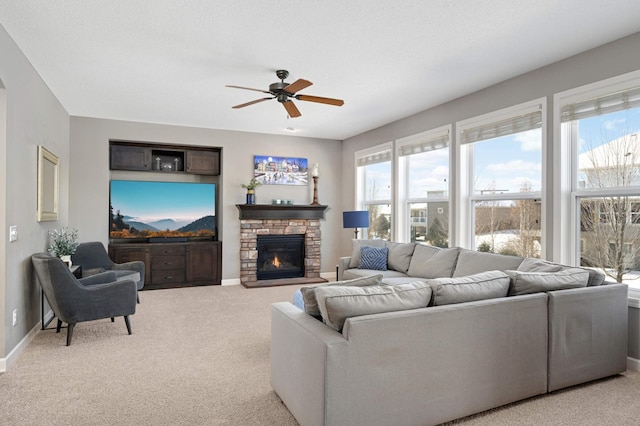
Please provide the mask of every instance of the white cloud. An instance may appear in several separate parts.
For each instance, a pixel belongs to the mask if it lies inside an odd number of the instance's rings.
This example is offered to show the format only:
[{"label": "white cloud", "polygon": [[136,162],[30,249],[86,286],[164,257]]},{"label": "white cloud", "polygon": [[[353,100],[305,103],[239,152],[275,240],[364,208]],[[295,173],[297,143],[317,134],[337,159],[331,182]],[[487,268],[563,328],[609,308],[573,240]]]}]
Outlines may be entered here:
[{"label": "white cloud", "polygon": [[487,165],[486,170],[490,172],[498,174],[523,173],[527,173],[531,174],[540,175],[541,173],[541,164],[537,163],[520,160],[515,160],[505,163],[496,163]]},{"label": "white cloud", "polygon": [[603,123],[603,127],[608,130],[614,130],[618,128],[618,125],[622,125],[626,123],[626,119],[622,118],[618,118],[616,119],[608,120]]},{"label": "white cloud", "polygon": [[541,133],[540,129],[535,129],[529,131],[523,132],[515,135],[514,139],[521,144],[521,151],[541,151]]}]

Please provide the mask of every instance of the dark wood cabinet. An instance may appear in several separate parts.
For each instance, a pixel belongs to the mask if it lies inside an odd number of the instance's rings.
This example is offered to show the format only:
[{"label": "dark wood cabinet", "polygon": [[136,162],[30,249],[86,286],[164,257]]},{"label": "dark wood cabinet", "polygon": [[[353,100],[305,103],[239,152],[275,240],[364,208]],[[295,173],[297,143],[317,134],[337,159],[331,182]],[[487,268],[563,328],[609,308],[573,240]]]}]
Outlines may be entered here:
[{"label": "dark wood cabinet", "polygon": [[110,169],[115,170],[152,171],[151,152],[148,148],[138,146],[118,145],[110,145]]},{"label": "dark wood cabinet", "polygon": [[216,176],[220,174],[220,149],[194,146],[185,146],[119,141],[110,141],[110,170],[149,171],[171,173],[181,173]]},{"label": "dark wood cabinet", "polygon": [[219,152],[215,152],[198,150],[188,150],[186,153],[186,169],[187,173],[210,175],[219,175]]},{"label": "dark wood cabinet", "polygon": [[121,243],[109,245],[109,254],[114,262],[119,263],[134,260],[142,260],[145,264],[145,289],[151,289],[181,287],[200,285],[221,285],[221,241],[196,241],[194,242],[145,243]]}]

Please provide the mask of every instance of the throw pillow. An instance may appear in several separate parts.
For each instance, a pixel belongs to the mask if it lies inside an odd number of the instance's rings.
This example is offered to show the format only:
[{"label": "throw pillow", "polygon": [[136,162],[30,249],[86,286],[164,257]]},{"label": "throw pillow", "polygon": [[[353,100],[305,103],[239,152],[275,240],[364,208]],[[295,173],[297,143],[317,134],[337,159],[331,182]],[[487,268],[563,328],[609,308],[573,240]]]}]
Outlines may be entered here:
[{"label": "throw pillow", "polygon": [[378,313],[424,308],[429,304],[431,298],[432,290],[430,286],[423,282],[416,282],[392,286],[346,287],[339,286],[318,288],[316,294],[323,321],[329,326],[340,332],[347,318]]},{"label": "throw pillow", "polygon": [[510,281],[509,276],[501,271],[488,271],[464,277],[448,278],[443,278],[428,280],[427,283],[432,286],[434,293],[434,298],[433,305],[443,305],[461,303],[479,300],[504,297],[508,295]]},{"label": "throw pillow", "polygon": [[377,247],[363,246],[361,249],[361,257],[359,269],[367,269],[372,270],[387,271],[387,265],[388,247]]},{"label": "throw pillow", "polygon": [[358,278],[350,280],[340,281],[309,287],[301,287],[300,291],[303,299],[304,311],[308,314],[315,317],[320,318],[321,314],[317,303],[316,290],[322,287],[333,286],[365,286],[380,285],[383,277],[381,274]]},{"label": "throw pillow", "polygon": [[360,265],[361,251],[361,247],[365,246],[380,247],[385,247],[385,240],[362,240],[352,239],[352,252],[350,260],[349,268],[358,268]]},{"label": "throw pillow", "polygon": [[505,272],[511,277],[511,284],[509,290],[510,296],[557,290],[586,287],[589,277],[589,271],[579,268],[567,268],[556,272],[531,272],[508,270]]},{"label": "throw pillow", "polygon": [[387,262],[388,269],[406,273],[409,267],[416,244],[414,243],[408,243],[386,242],[385,245],[388,249],[388,257]]},{"label": "throw pillow", "polygon": [[432,278],[451,277],[457,262],[459,252],[459,248],[450,248],[444,249],[422,244],[416,244],[414,251],[407,273],[411,277]]}]

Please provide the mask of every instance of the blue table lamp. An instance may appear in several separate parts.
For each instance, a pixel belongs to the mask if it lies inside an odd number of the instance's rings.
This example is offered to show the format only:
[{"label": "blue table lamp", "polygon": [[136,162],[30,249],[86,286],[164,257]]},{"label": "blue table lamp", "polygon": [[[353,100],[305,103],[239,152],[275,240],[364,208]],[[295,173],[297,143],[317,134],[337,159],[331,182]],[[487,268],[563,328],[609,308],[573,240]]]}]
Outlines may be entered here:
[{"label": "blue table lamp", "polygon": [[358,228],[369,228],[369,212],[365,210],[363,211],[347,211],[343,212],[343,228],[354,228],[354,238],[357,239],[358,237]]}]

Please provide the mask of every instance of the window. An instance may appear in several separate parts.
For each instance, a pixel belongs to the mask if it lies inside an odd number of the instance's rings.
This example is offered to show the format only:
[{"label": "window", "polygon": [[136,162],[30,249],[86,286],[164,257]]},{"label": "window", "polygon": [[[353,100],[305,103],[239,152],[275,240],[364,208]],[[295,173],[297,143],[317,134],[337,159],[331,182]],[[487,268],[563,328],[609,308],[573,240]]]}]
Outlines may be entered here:
[{"label": "window", "polygon": [[399,189],[398,200],[398,239],[402,241],[422,242],[439,247],[449,247],[449,154],[450,126],[440,128],[397,140],[398,170]]},{"label": "window", "polygon": [[358,209],[369,210],[369,225],[364,234],[365,238],[392,240],[392,176],[392,151],[390,143],[368,150],[360,151],[356,153]]},{"label": "window", "polygon": [[576,218],[569,226],[573,241],[582,241],[582,250],[573,250],[572,256],[575,263],[600,269],[611,279],[620,282],[627,282],[630,286],[640,288],[640,187],[640,78],[637,74],[632,77],[628,76],[562,94],[557,96],[561,125],[561,144],[571,148],[564,156],[570,160],[570,182],[564,184],[569,198],[568,204],[576,211],[568,216]]},{"label": "window", "polygon": [[460,245],[478,250],[530,257],[541,257],[543,248],[542,241],[542,221],[543,155],[544,139],[543,134],[544,102],[539,100],[519,106],[458,123],[459,139],[460,175]]}]

